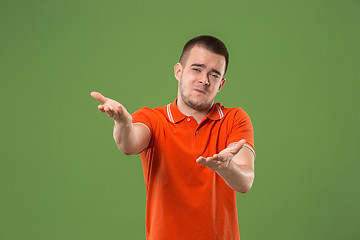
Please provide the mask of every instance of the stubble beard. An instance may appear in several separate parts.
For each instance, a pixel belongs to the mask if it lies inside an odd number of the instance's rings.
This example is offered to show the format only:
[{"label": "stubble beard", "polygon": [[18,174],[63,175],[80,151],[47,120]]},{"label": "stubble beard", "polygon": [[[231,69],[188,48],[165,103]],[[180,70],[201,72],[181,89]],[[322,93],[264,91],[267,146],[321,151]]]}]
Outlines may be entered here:
[{"label": "stubble beard", "polygon": [[202,112],[203,111],[208,111],[211,107],[214,99],[208,102],[203,102],[193,101],[191,98],[191,94],[187,95],[185,95],[185,91],[182,84],[182,82],[181,80],[179,86],[180,90],[180,94],[183,101],[186,105],[195,110],[198,111]]}]

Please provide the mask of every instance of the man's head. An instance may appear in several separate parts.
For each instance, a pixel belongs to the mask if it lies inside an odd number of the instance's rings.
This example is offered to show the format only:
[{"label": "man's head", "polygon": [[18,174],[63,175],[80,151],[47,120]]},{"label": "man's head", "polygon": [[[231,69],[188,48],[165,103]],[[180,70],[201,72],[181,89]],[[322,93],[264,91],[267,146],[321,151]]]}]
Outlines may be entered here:
[{"label": "man's head", "polygon": [[178,105],[204,112],[208,111],[212,106],[216,95],[225,83],[225,79],[224,77],[228,61],[228,56],[226,48],[220,40],[210,36],[200,36],[189,41],[185,46],[179,63],[175,65],[174,70],[176,79],[179,81],[178,94]]},{"label": "man's head", "polygon": [[225,68],[224,75],[226,73],[229,61],[229,54],[225,45],[222,41],[215,37],[207,35],[201,35],[190,40],[186,43],[181,54],[179,62],[184,65],[187,59],[189,51],[195,46],[200,46],[208,50],[213,53],[224,56],[226,64],[225,63]]}]

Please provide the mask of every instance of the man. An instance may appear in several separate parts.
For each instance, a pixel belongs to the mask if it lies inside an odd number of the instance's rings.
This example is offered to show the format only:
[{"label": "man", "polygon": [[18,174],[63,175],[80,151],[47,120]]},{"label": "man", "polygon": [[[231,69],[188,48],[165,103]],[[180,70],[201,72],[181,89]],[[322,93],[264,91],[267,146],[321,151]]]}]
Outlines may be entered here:
[{"label": "man", "polygon": [[236,199],[236,192],[246,193],[251,188],[254,178],[254,157],[253,128],[249,117],[242,108],[227,108],[218,103],[214,103],[215,96],[225,84],[225,75],[228,63],[228,53],[224,44],[217,38],[210,36],[200,36],[190,40],[185,46],[179,61],[174,68],[174,74],[178,82],[178,95],[174,102],[165,106],[152,109],[148,107],[142,107],[131,116],[121,104],[96,92],[90,93],[93,97],[100,101],[99,110],[114,119],[114,138],[120,150],[125,154],[140,154],[143,166],[147,197],[146,216],[146,236],[148,240],[158,240],[162,239],[171,240],[184,239],[209,240],[213,239],[230,240],[240,239],[237,216]]}]

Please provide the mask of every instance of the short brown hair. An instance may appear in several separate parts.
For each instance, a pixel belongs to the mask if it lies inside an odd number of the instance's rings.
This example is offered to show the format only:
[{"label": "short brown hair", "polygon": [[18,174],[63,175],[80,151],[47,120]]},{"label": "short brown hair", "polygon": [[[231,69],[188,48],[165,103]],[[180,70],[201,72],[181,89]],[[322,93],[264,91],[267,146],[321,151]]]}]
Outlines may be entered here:
[{"label": "short brown hair", "polygon": [[193,38],[186,43],[181,54],[179,62],[183,64],[185,54],[192,49],[195,45],[201,46],[210,51],[216,54],[224,56],[226,62],[224,75],[226,73],[229,61],[229,54],[225,45],[222,41],[215,37],[208,35],[203,35]]}]

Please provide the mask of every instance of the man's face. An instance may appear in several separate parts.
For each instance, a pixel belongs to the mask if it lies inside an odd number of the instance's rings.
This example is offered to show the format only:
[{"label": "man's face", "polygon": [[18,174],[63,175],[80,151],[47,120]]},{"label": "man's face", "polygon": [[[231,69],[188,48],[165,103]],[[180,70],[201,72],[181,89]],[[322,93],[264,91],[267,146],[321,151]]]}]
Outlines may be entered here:
[{"label": "man's face", "polygon": [[205,111],[210,109],[214,102],[215,97],[225,82],[224,76],[225,66],[226,62],[224,56],[213,53],[200,46],[194,46],[187,54],[183,64],[179,63],[175,64],[175,78],[179,81],[178,94],[178,99],[191,108],[200,111]]}]

